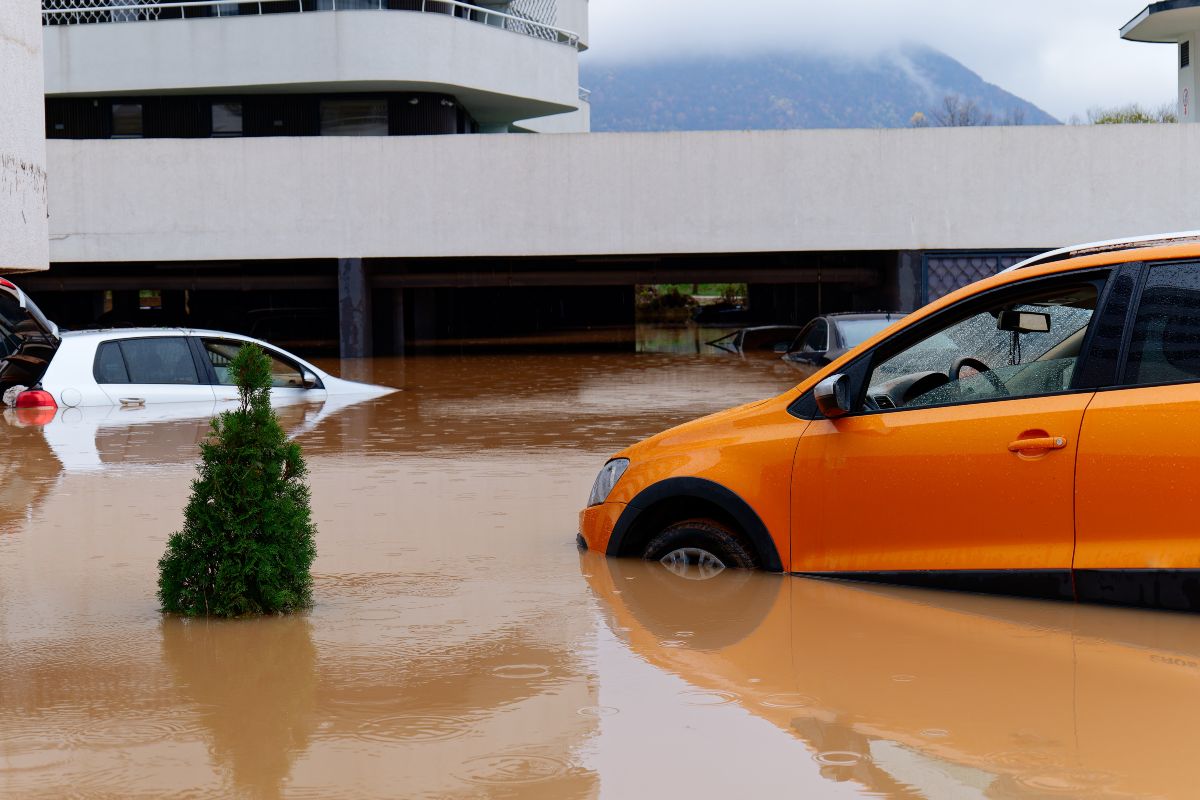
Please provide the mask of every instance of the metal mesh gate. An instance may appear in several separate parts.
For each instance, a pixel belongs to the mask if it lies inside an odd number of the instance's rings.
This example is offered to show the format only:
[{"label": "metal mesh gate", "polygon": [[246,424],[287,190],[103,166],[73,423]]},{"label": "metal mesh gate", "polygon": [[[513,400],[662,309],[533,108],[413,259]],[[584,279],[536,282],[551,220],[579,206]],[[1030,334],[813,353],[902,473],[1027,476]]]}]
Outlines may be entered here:
[{"label": "metal mesh gate", "polygon": [[1044,250],[1023,250],[1015,251],[933,252],[927,252],[922,257],[922,290],[925,303],[930,302],[971,283],[990,276]]}]

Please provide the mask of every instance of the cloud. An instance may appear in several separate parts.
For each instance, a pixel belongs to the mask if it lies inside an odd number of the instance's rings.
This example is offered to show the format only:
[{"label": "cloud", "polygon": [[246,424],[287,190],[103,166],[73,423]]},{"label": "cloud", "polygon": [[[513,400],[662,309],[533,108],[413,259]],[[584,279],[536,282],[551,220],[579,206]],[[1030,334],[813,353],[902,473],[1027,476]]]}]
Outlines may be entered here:
[{"label": "cloud", "polygon": [[943,51],[990,81],[1037,104],[1060,119],[1085,115],[1087,108],[1138,102],[1151,108],[1174,100],[1176,89],[1175,52],[1172,46],[1124,42],[1117,30],[1145,6],[1125,0],[904,0],[752,0],[736,3],[707,0],[592,0],[590,4],[590,61],[651,60],[675,55],[707,53],[729,54],[798,49],[870,57],[905,43],[922,43]]}]

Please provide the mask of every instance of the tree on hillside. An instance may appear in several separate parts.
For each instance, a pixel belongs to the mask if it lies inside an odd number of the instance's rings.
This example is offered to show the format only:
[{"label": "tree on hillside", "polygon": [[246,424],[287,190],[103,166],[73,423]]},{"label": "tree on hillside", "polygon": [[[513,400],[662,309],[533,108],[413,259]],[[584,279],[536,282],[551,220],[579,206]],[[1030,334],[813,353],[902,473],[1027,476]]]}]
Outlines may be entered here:
[{"label": "tree on hillside", "polygon": [[1157,109],[1149,110],[1136,103],[1132,103],[1127,105],[1107,108],[1095,107],[1087,111],[1087,123],[1096,125],[1105,124],[1135,124],[1158,123],[1178,123],[1178,116],[1174,106],[1170,104],[1161,105]]},{"label": "tree on hillside", "polygon": [[919,111],[913,114],[909,123],[910,127],[961,127],[1002,125],[1007,126],[1024,125],[1026,121],[1025,109],[1013,108],[998,117],[994,114],[981,108],[975,100],[955,94],[949,94],[943,98],[941,106],[926,113]]}]

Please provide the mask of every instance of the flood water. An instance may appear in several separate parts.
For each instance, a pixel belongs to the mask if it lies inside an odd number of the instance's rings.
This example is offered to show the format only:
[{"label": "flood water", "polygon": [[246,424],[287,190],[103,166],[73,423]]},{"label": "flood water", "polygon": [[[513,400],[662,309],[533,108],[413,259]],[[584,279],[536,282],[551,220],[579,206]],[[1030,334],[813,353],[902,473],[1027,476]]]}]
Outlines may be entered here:
[{"label": "flood water", "polygon": [[354,406],[285,406],[279,416],[305,449],[319,534],[313,610],[293,617],[220,622],[180,621],[156,610],[156,563],[187,499],[207,410],[63,412],[45,427],[24,426],[10,413],[0,419],[0,797],[765,797],[910,796],[936,798],[1189,796],[1200,777],[1193,753],[1200,710],[1200,620],[1192,616],[876,587],[729,571],[704,581],[682,579],[656,564],[609,559],[575,549],[576,515],[604,458],[628,442],[707,412],[773,394],[795,383],[797,374],[776,359],[692,353],[683,338],[675,353],[434,357],[322,364],[333,372],[401,387],[405,391]]}]

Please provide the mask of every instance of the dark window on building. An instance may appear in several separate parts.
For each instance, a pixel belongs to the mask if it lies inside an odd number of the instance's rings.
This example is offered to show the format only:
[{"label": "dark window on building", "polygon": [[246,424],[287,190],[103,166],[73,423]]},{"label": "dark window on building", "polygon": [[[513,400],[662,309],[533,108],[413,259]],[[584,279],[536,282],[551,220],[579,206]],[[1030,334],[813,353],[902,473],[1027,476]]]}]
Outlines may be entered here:
[{"label": "dark window on building", "polygon": [[320,129],[322,135],[355,136],[387,136],[389,129],[387,99],[382,97],[356,97],[320,100]]},{"label": "dark window on building", "polygon": [[243,132],[245,136],[303,136],[320,135],[319,98],[307,95],[285,95],[281,96],[248,96],[243,99]]},{"label": "dark window on building", "polygon": [[460,132],[460,108],[452,96],[430,93],[399,94],[391,98],[389,128],[388,132],[392,135],[416,135],[449,134]]},{"label": "dark window on building", "polygon": [[1128,385],[1144,385],[1195,381],[1200,379],[1200,263],[1155,265],[1150,268],[1136,315],[1123,382]]},{"label": "dark window on building", "polygon": [[94,377],[98,384],[126,384],[130,382],[118,342],[106,342],[99,345],[94,365]]},{"label": "dark window on building", "polygon": [[93,98],[50,98],[46,100],[46,138],[100,139],[105,138],[176,138],[248,136],[383,135],[434,135],[477,132],[477,125],[469,113],[450,95],[431,93],[395,93],[391,94],[322,96],[305,94],[222,96],[153,96]]},{"label": "dark window on building", "polygon": [[201,97],[167,97],[147,98],[143,104],[143,135],[148,138],[188,138],[207,137],[211,134],[208,103]]},{"label": "dark window on building", "polygon": [[192,385],[201,383],[186,339],[182,337],[162,337],[156,338],[122,340],[120,344],[131,384],[170,384]]},{"label": "dark window on building", "polygon": [[114,102],[111,107],[111,137],[116,138],[139,138],[143,136],[143,105],[139,102]]},{"label": "dark window on building", "polygon": [[54,139],[95,139],[108,138],[111,134],[111,115],[108,103],[99,99],[87,98],[52,98],[46,100],[46,137]]},{"label": "dark window on building", "polygon": [[221,101],[212,103],[211,110],[212,118],[212,136],[219,137],[241,136],[243,131],[242,102]]},{"label": "dark window on building", "polygon": [[1180,65],[1180,69],[1187,68],[1190,64],[1190,40],[1184,40],[1180,45],[1179,49]]}]

